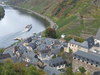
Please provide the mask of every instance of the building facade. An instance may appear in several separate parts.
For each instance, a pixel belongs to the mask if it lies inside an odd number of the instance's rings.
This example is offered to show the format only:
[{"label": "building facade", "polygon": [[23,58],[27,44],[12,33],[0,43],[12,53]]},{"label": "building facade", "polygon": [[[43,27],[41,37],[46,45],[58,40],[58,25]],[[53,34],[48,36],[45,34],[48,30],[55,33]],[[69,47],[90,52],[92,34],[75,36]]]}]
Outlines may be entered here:
[{"label": "building facade", "polygon": [[87,70],[86,71],[91,73],[92,74],[97,71],[100,71],[100,55],[99,55],[92,53],[87,53],[82,51],[78,51],[74,53],[73,56],[73,71],[75,72],[79,71],[79,67],[83,67]]}]

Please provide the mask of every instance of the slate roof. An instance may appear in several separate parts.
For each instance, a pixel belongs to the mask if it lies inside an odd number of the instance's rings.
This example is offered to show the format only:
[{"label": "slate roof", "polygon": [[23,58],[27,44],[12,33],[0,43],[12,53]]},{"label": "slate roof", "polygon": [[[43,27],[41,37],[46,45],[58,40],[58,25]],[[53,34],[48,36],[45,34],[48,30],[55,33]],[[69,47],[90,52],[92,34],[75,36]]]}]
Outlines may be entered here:
[{"label": "slate roof", "polygon": [[94,38],[93,37],[89,37],[87,40],[82,43],[78,42],[73,39],[68,42],[74,44],[75,44],[88,49],[94,46]]},{"label": "slate roof", "polygon": [[[100,64],[100,55],[93,53],[87,53],[82,51],[78,51],[74,53],[73,56],[80,59],[84,60],[94,64],[97,64],[97,61],[99,66]],[[89,60],[87,60],[87,59],[88,59]]]},{"label": "slate roof", "polygon": [[32,38],[30,37],[28,38],[23,42],[28,43],[32,42]]},{"label": "slate roof", "polygon": [[100,71],[96,72],[95,71],[93,75],[100,75]]},{"label": "slate roof", "polygon": [[41,54],[42,58],[46,58],[47,55],[49,55],[49,53],[43,53]]},{"label": "slate roof", "polygon": [[96,39],[100,40],[100,27],[96,35]]},{"label": "slate roof", "polygon": [[46,44],[42,44],[38,46],[37,45],[37,50],[41,51],[42,50],[46,50],[47,46]]},{"label": "slate roof", "polygon": [[31,52],[27,52],[29,53],[25,53],[21,56],[24,58],[26,57],[30,59],[30,63],[35,64],[38,62],[38,59],[35,58],[35,53]]},{"label": "slate roof", "polygon": [[50,65],[49,66],[53,67],[56,66],[63,64],[65,64],[65,62],[63,58],[62,57],[58,57],[53,59],[52,59],[46,62]]},{"label": "slate roof", "polygon": [[88,42],[88,47],[91,48],[94,46],[94,38],[93,37],[89,37],[86,41]]},{"label": "slate roof", "polygon": [[56,75],[60,75],[62,73],[60,71],[56,69],[49,66],[46,66],[44,69],[45,72],[49,75],[54,75],[52,74]]},{"label": "slate roof", "polygon": [[55,54],[55,55],[59,53],[61,50],[62,49],[59,48],[51,50],[51,53]]},{"label": "slate roof", "polygon": [[88,48],[88,43],[89,42],[85,41],[82,43],[78,42],[73,39],[68,42],[74,44],[75,44],[85,48]]},{"label": "slate roof", "polygon": [[29,43],[28,47],[29,45],[33,50],[37,47],[36,43]]},{"label": "slate roof", "polygon": [[25,46],[21,45],[21,47],[20,45],[18,51],[21,55],[22,54],[27,51],[27,48]]},{"label": "slate roof", "polygon": [[4,59],[11,58],[10,54],[0,54],[0,60]]},{"label": "slate roof", "polygon": [[55,43],[55,40],[50,38],[46,38],[44,41],[45,44],[50,45]]}]

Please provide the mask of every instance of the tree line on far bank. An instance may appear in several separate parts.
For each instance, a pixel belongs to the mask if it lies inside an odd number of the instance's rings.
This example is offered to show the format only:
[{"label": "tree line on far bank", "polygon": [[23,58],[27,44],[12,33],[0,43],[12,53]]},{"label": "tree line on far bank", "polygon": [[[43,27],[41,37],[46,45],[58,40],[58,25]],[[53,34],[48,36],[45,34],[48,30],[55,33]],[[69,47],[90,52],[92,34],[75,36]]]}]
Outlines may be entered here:
[{"label": "tree line on far bank", "polygon": [[3,7],[1,5],[0,8],[0,20],[4,17],[5,13],[5,11]]}]

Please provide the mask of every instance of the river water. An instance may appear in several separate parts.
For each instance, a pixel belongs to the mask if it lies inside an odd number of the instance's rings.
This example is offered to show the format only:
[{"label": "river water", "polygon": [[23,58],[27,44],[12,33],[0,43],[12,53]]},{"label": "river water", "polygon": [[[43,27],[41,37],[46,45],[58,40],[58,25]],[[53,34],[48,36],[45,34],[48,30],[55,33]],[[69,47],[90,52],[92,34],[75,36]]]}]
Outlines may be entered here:
[{"label": "river water", "polygon": [[[24,12],[24,13],[20,11],[17,9],[11,8],[13,7],[4,7],[5,11],[5,15],[3,19],[1,20],[0,21],[0,48],[4,48],[9,46],[15,42],[14,38],[15,39],[17,37],[27,38],[28,37],[33,35],[33,33],[38,33],[44,30],[45,30],[46,27],[44,23],[39,19],[38,19],[34,16],[33,16],[27,12]],[[32,24],[32,29],[28,32],[23,32],[25,27],[30,24],[31,24]]]}]

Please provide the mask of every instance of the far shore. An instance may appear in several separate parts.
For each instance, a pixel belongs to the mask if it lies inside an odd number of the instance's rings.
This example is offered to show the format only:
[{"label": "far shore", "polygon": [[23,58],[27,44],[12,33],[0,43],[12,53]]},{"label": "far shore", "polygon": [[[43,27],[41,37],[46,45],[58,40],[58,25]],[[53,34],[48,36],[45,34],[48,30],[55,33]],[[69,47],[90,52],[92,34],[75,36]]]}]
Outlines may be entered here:
[{"label": "far shore", "polygon": [[[47,21],[49,24],[51,28],[54,28],[58,25],[54,22],[49,18],[48,17],[34,11],[33,10],[24,8],[17,6],[10,5],[11,7],[13,7],[25,10],[41,18]],[[16,43],[18,42],[16,42],[14,43],[11,45],[3,49],[6,49],[14,46],[15,44]],[[8,6],[9,6],[9,5],[8,5]]]},{"label": "far shore", "polygon": [[44,19],[50,23],[50,27],[52,28],[56,28],[54,27],[59,26],[54,22],[50,19],[50,18],[46,16],[36,12],[30,9],[25,8],[17,6],[10,5],[10,6],[21,9],[28,11],[31,13],[32,13],[42,18],[43,19]]}]

